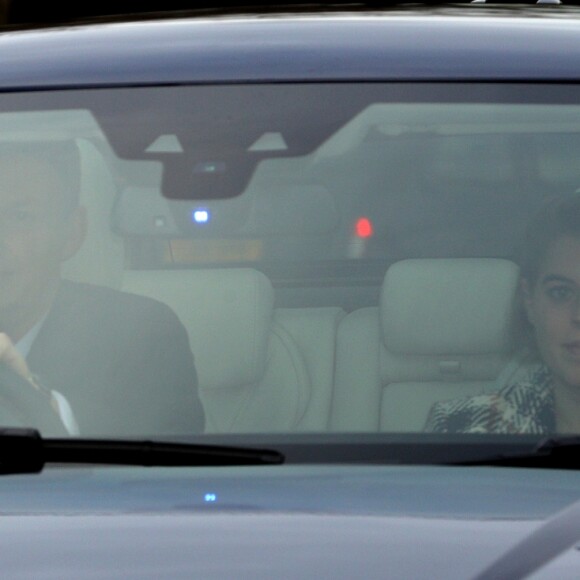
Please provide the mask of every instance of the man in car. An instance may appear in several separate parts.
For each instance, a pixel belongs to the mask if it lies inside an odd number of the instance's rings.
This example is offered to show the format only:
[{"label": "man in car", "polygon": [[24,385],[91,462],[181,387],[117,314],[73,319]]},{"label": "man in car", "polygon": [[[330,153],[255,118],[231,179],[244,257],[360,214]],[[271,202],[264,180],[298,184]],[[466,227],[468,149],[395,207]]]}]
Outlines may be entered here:
[{"label": "man in car", "polygon": [[[0,397],[9,398],[3,386],[17,375],[17,392],[44,404],[46,415],[56,415],[69,434],[123,436],[186,434],[203,431],[204,415],[197,392],[196,375],[186,331],[173,312],[166,306],[154,300],[98,286],[68,282],[61,279],[61,264],[74,255],[83,243],[87,226],[85,210],[79,206],[80,166],[78,150],[73,143],[38,145],[0,145],[0,360],[13,377],[0,375]],[[34,416],[20,399],[13,410],[21,422],[30,426]],[[14,424],[0,413],[0,424]]]}]

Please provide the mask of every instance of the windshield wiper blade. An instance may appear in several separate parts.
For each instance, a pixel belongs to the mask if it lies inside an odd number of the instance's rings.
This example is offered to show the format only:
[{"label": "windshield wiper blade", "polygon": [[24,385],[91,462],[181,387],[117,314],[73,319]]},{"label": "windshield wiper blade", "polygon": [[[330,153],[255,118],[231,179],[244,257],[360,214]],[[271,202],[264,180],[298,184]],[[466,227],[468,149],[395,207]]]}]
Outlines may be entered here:
[{"label": "windshield wiper blade", "polygon": [[452,465],[465,466],[496,466],[553,469],[580,470],[580,436],[554,436],[543,440],[528,453],[508,454],[499,454],[472,460],[453,462]]},{"label": "windshield wiper blade", "polygon": [[97,439],[43,439],[38,431],[34,429],[0,428],[0,474],[40,473],[47,463],[78,464],[123,465],[156,467],[219,466],[278,465],[285,461],[284,455],[277,451],[272,450],[222,446],[148,441]]}]

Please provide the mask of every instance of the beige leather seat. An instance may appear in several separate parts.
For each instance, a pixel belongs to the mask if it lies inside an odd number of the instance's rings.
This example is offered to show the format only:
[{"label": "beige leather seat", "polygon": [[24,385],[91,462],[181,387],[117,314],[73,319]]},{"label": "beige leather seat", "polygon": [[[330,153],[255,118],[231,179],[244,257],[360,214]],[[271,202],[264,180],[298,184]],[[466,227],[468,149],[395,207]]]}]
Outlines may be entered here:
[{"label": "beige leather seat", "polygon": [[248,268],[159,271],[126,271],[123,284],[124,290],[153,297],[169,305],[177,314],[187,328],[198,373],[200,393],[207,417],[207,431],[220,433],[243,432],[325,430],[328,424],[334,365],[334,344],[338,324],[344,313],[339,308],[301,309],[286,309],[273,313],[274,293],[269,280],[258,271]]},{"label": "beige leather seat", "polygon": [[509,328],[518,273],[517,267],[512,262],[498,259],[435,259],[431,260],[407,260],[391,265],[384,279],[379,307],[354,311],[344,318],[339,328],[337,340],[337,370],[330,428],[337,431],[422,431],[431,405],[436,401],[475,394],[497,388],[496,381],[510,354]]},{"label": "beige leather seat", "polygon": [[117,186],[103,156],[91,142],[77,140],[81,161],[81,204],[87,208],[89,225],[87,238],[78,254],[63,265],[63,277],[73,280],[100,284],[150,296],[168,304],[176,313],[188,331],[199,377],[200,392],[208,419],[206,428],[210,432],[286,431],[326,430],[328,426],[334,371],[335,339],[338,325],[345,313],[339,308],[281,309],[274,311],[272,286],[265,276],[252,269],[124,271],[124,251],[122,238],[111,231],[111,212],[117,197]]}]

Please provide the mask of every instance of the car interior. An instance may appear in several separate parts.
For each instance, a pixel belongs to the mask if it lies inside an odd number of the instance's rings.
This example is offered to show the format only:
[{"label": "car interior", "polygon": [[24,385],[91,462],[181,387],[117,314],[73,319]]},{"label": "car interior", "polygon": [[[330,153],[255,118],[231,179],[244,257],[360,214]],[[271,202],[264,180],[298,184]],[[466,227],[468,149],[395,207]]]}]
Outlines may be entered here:
[{"label": "car interior", "polygon": [[[21,139],[26,137],[19,115],[35,115],[48,138],[56,133],[76,141],[82,164],[81,201],[89,215],[89,234],[80,252],[64,265],[64,277],[149,296],[170,305],[186,328],[194,356],[209,433],[310,432],[421,432],[434,402],[496,390],[527,366],[511,339],[511,327],[518,284],[517,245],[527,221],[544,200],[554,193],[575,191],[580,183],[579,165],[580,133],[575,129],[576,105],[553,107],[542,104],[375,103],[347,117],[344,110],[315,146],[285,157],[293,136],[261,123],[249,149],[260,154],[240,192],[219,198],[167,198],[164,156],[180,148],[179,134],[147,134],[154,160],[133,157],[120,147],[83,110],[3,114],[0,123]],[[193,173],[208,179],[223,172],[226,163],[215,158],[220,142],[208,145],[214,156],[193,164]]]}]

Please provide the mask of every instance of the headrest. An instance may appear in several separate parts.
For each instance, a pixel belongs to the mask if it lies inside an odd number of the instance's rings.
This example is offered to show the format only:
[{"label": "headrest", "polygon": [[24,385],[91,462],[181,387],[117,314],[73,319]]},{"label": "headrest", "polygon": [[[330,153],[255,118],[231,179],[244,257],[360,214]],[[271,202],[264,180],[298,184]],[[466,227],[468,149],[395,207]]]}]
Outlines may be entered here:
[{"label": "headrest", "polygon": [[268,278],[256,270],[239,268],[235,269],[182,270],[166,271],[132,271],[125,274],[123,289],[155,298],[169,305],[176,313],[188,331],[201,389],[237,387],[258,382],[265,372],[268,344],[273,312],[273,289]]},{"label": "headrest", "polygon": [[491,354],[505,351],[509,343],[509,333],[514,297],[518,279],[518,267],[508,260],[459,258],[455,259],[426,259],[406,260],[393,264],[386,273],[381,294],[381,321],[384,343],[388,351],[401,354],[432,355]]}]

